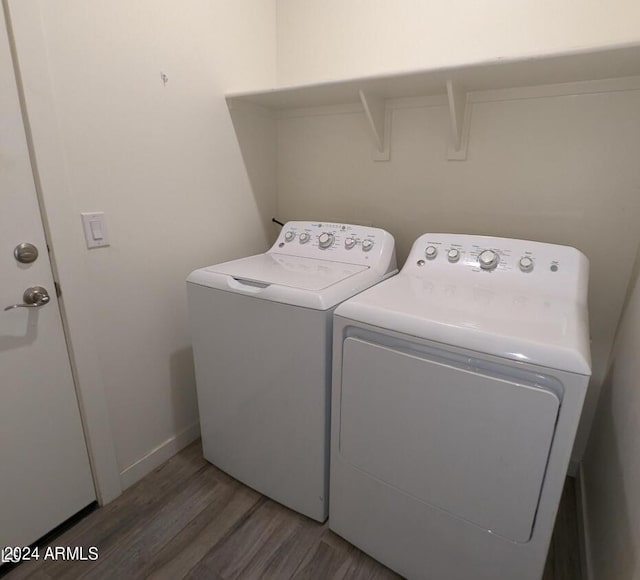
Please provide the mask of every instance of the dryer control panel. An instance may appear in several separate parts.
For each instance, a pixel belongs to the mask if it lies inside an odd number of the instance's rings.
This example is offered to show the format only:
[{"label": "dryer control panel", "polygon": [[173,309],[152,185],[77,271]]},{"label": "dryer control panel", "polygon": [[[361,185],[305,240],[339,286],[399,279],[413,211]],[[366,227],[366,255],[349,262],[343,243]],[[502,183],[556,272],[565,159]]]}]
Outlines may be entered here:
[{"label": "dryer control panel", "polygon": [[548,291],[552,287],[558,291],[574,298],[587,298],[579,296],[587,288],[588,260],[579,250],[571,247],[525,240],[460,234],[439,234],[425,234],[416,240],[403,270],[429,279],[437,276],[463,282],[462,277],[470,284],[485,286],[499,285],[503,287],[510,284],[518,287],[537,288]]},{"label": "dryer control panel", "polygon": [[392,256],[395,269],[395,246],[393,237],[386,231],[378,228],[356,225],[327,222],[314,222],[292,221],[286,223],[269,253],[275,253],[361,265],[372,267],[378,264],[388,264]]}]

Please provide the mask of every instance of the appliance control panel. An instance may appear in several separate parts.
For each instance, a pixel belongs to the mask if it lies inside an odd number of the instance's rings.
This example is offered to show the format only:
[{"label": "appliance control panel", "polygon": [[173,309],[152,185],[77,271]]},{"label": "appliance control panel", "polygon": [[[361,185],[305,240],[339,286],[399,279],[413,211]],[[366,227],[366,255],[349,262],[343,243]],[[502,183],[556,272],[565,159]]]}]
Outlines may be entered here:
[{"label": "appliance control panel", "polygon": [[520,287],[538,287],[548,290],[552,287],[560,290],[564,288],[570,293],[585,282],[588,272],[588,260],[579,250],[566,246],[524,240],[460,234],[425,234],[416,240],[403,270],[425,278],[446,277],[465,283],[487,286],[514,284]]},{"label": "appliance control panel", "polygon": [[275,243],[268,252],[273,253],[328,260],[338,262],[371,266],[381,261],[388,261],[392,254],[395,265],[395,245],[393,237],[384,230],[372,227],[328,222],[313,222],[291,221],[284,225]]}]

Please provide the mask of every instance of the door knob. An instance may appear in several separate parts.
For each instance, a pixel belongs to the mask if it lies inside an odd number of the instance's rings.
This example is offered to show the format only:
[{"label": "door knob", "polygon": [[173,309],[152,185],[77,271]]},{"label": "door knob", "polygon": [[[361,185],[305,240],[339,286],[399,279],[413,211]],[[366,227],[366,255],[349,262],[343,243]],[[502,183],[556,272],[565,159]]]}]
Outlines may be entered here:
[{"label": "door knob", "polygon": [[40,286],[34,286],[26,289],[23,295],[23,299],[24,303],[20,304],[15,304],[4,308],[5,311],[17,308],[37,308],[46,305],[50,300],[50,296],[45,288]]}]

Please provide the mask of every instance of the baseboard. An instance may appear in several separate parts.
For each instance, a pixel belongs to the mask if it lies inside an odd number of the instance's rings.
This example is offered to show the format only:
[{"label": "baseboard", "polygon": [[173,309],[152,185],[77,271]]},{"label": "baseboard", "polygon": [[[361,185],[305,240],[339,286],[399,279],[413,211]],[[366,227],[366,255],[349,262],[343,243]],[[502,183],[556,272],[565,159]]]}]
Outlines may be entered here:
[{"label": "baseboard", "polygon": [[123,490],[134,484],[192,442],[196,440],[200,435],[200,427],[199,422],[196,422],[165,441],[140,459],[125,469],[120,474],[120,479]]},{"label": "baseboard", "polygon": [[581,570],[584,580],[593,580],[593,575],[591,562],[587,508],[587,502],[582,463],[580,463],[577,470],[576,482],[578,527]]}]

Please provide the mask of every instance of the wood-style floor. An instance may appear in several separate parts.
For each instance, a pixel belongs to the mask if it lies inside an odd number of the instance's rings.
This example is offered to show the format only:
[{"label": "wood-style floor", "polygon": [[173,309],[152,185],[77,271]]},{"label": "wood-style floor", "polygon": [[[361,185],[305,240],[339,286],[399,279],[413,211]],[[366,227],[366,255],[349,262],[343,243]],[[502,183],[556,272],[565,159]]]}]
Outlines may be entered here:
[{"label": "wood-style floor", "polygon": [[[95,511],[50,544],[54,546],[98,546],[100,558],[94,562],[35,561],[22,563],[5,577],[9,580],[29,579],[90,578],[108,579],[151,578],[166,580],[191,579],[249,579],[260,578],[283,579],[390,579],[398,576],[331,532],[326,524],[321,525],[293,512],[246,487],[209,464],[202,458],[200,445],[197,441],[128,490],[114,502]],[[579,567],[574,480],[568,480],[557,522],[544,580],[579,580]]]}]

